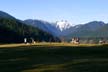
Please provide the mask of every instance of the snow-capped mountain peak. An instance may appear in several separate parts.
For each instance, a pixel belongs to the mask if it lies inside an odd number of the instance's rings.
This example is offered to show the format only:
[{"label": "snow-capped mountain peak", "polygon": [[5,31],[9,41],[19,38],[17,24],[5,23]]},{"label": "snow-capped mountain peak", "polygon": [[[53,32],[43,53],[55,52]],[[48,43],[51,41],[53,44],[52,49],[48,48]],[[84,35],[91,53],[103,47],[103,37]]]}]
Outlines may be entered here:
[{"label": "snow-capped mountain peak", "polygon": [[71,27],[72,25],[66,21],[62,21],[64,20],[61,21],[57,21],[56,23],[56,27],[60,29],[60,31],[66,30],[67,29]]}]

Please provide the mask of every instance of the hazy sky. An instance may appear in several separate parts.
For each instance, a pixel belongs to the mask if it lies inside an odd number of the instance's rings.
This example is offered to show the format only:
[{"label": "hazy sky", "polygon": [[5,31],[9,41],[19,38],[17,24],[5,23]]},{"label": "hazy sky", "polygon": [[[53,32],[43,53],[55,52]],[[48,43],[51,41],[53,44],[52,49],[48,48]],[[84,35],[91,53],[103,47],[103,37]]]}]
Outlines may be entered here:
[{"label": "hazy sky", "polygon": [[35,19],[40,19],[45,20],[50,22],[54,22],[60,20],[58,21],[62,20],[66,20],[72,23],[73,24],[78,24],[85,23],[91,21],[95,21],[93,20],[108,22],[108,0],[0,0],[0,10],[3,11],[4,11],[19,19],[23,19],[22,20],[34,18]]}]

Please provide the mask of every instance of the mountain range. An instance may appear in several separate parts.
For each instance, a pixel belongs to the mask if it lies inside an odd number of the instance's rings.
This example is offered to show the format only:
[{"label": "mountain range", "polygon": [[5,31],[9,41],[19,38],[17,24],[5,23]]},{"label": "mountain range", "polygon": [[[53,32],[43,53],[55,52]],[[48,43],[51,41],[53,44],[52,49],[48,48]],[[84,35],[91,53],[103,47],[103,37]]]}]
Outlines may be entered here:
[{"label": "mountain range", "polygon": [[[23,21],[27,24],[37,27],[50,33],[59,37],[64,37],[68,38],[77,37],[107,37],[108,35],[107,35],[107,31],[108,29],[104,27],[107,27],[108,25],[108,24],[101,21],[94,21],[83,24],[79,24],[74,26],[71,26],[73,25],[67,22],[68,21],[65,21],[61,20],[63,21],[58,21],[54,23],[45,22],[44,20],[44,22],[40,20],[29,20],[31,19]],[[102,34],[105,32],[106,34]],[[42,27],[43,26],[45,27]]]},{"label": "mountain range", "polygon": [[[12,39],[14,40],[19,38],[19,40],[21,39],[22,41],[19,42],[22,42],[24,40],[22,39],[26,36],[27,37],[32,37],[36,40],[41,41],[57,40],[61,41],[59,39],[63,37],[67,39],[66,40],[73,38],[71,37],[76,37],[91,38],[102,37],[100,38],[104,37],[108,37],[108,24],[103,22],[104,21],[94,21],[83,24],[78,24],[74,26],[70,23],[68,21],[64,20],[53,22],[52,23],[50,22],[45,21],[41,20],[33,19],[29,19],[22,21],[24,20],[19,20],[12,16],[4,12],[0,11],[0,30],[1,28],[0,33],[1,33],[0,36],[2,38],[0,40],[4,41],[2,39],[8,37],[6,38]],[[13,35],[14,33],[15,37],[14,39]]]}]

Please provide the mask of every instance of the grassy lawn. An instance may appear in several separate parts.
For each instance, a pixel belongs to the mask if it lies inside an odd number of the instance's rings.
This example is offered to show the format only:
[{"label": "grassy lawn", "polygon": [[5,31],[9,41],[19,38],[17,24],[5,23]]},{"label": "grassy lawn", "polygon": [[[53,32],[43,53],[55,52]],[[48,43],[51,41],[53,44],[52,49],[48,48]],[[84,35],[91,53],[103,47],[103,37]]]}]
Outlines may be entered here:
[{"label": "grassy lawn", "polygon": [[74,45],[66,43],[37,43],[32,45],[28,44],[29,45],[21,44],[12,44],[0,45],[0,72],[108,72],[108,45],[94,45],[96,44],[88,45],[83,45],[85,44],[78,45]]}]

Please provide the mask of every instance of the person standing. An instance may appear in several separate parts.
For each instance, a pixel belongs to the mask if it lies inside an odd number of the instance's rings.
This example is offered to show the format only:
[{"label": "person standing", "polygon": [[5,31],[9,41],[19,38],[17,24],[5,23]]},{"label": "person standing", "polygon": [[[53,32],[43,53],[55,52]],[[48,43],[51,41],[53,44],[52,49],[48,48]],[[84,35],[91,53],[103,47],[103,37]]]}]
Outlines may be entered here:
[{"label": "person standing", "polygon": [[24,43],[27,44],[27,38],[24,38]]}]

